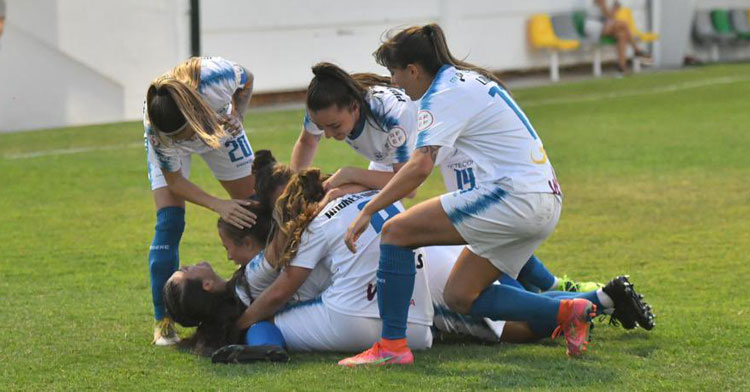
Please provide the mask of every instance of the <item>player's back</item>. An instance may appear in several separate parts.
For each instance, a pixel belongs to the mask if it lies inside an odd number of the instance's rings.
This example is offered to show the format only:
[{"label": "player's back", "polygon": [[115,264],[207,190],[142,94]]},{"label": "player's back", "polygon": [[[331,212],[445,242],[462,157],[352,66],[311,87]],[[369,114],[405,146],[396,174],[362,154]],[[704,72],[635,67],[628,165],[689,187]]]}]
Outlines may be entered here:
[{"label": "player's back", "polygon": [[552,192],[549,182],[554,180],[554,173],[540,138],[526,116],[507,91],[501,86],[484,76],[472,71],[459,70],[451,66],[443,66],[437,74],[430,88],[420,100],[419,131],[416,144],[417,148],[429,145],[439,145],[445,147],[454,147],[476,163],[475,180],[480,183],[490,182],[502,184],[508,191],[525,192]]},{"label": "player's back", "polygon": [[[322,262],[331,273],[331,286],[323,293],[322,300],[330,308],[341,313],[358,316],[379,317],[379,311],[377,303],[377,272],[380,254],[380,233],[386,221],[404,210],[400,203],[395,203],[374,215],[369,226],[357,241],[357,252],[353,253],[347,248],[344,242],[348,227],[356,218],[363,207],[376,195],[378,191],[368,191],[338,198],[325,206],[303,234],[298,252],[291,265],[310,268]],[[432,309],[426,278],[421,268],[418,268],[413,298],[409,316],[409,321],[425,324],[431,323]]]}]

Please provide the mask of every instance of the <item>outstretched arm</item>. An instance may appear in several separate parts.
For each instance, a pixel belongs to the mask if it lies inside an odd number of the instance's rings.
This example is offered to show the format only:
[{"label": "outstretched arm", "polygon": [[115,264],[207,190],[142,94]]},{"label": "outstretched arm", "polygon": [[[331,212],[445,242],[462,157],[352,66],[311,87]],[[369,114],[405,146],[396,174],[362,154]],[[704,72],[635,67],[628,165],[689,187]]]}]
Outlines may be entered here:
[{"label": "outstretched arm", "polygon": [[395,202],[400,200],[416,190],[427,178],[434,168],[435,162],[440,146],[424,146],[416,149],[408,162],[393,177],[378,195],[369,202],[362,210],[357,218],[349,227],[345,240],[347,246],[352,252],[356,252],[355,242],[367,227],[373,214]]},{"label": "outstretched arm", "polygon": [[247,328],[256,323],[270,318],[284,306],[304,282],[310,274],[312,270],[307,268],[291,266],[287,266],[277,278],[245,311],[236,323],[237,328],[241,330]]},{"label": "outstretched arm", "polygon": [[256,215],[242,207],[250,204],[250,202],[245,200],[226,200],[217,198],[207,193],[184,177],[180,171],[171,172],[162,170],[170,191],[190,202],[212,210],[219,214],[224,220],[240,228],[249,227],[255,224]]},{"label": "outstretched arm", "polygon": [[316,153],[321,136],[319,135],[315,135],[303,129],[293,148],[290,164],[291,169],[296,172],[308,167],[311,165]]}]

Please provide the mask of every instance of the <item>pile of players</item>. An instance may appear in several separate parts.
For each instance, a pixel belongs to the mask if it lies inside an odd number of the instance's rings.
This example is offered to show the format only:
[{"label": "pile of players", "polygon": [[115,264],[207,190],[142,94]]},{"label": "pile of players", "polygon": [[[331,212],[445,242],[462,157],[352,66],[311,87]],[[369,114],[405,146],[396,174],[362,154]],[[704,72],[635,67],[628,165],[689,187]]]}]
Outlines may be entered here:
[{"label": "pile of players", "polygon": [[[653,329],[654,315],[625,275],[604,284],[574,282],[551,273],[533,253],[554,230],[561,212],[562,192],[539,135],[500,80],[486,70],[453,58],[438,24],[411,27],[391,35],[375,52],[376,61],[390,71],[391,78],[370,74],[350,74],[330,63],[315,64],[307,95],[304,128],[293,149],[290,166],[278,163],[269,150],[253,153],[242,125],[252,92],[253,76],[247,69],[219,57],[189,59],[150,84],[143,112],[150,178],[157,210],[156,230],[149,257],[156,324],[153,343],[160,345],[179,344],[221,362],[240,362],[258,359],[287,360],[286,351],[363,352],[338,363],[346,366],[414,363],[412,351],[431,348],[434,333],[463,334],[487,341],[530,342],[563,335],[569,356],[581,356],[587,347],[591,322],[596,315],[609,315],[611,322],[627,328]],[[241,266],[228,281],[218,276],[207,262],[179,269],[178,245],[185,227],[185,200],[218,212],[218,234],[230,260]],[[311,166],[322,135],[345,142],[371,162],[368,168],[344,167],[329,176]],[[191,155],[201,155],[232,199],[215,198],[188,180]],[[400,200],[414,195],[436,166],[440,166],[447,192],[405,209]],[[198,329],[192,336],[179,342],[173,322]]]}]

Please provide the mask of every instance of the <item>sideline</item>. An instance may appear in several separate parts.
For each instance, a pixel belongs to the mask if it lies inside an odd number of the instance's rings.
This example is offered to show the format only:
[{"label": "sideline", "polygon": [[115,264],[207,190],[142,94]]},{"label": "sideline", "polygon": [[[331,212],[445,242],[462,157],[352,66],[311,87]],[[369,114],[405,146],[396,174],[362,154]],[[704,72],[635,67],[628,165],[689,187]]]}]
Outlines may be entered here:
[{"label": "sideline", "polygon": [[[538,107],[552,105],[576,103],[614,99],[628,97],[652,95],[705,87],[745,82],[750,82],[750,77],[727,76],[725,77],[713,78],[680,83],[651,88],[600,94],[581,95],[563,98],[556,98],[524,101],[520,101],[521,107]],[[86,147],[46,150],[3,155],[4,159],[8,160],[27,159],[47,156],[62,155],[134,148],[144,148],[143,142],[138,143],[122,144],[108,146]]]}]

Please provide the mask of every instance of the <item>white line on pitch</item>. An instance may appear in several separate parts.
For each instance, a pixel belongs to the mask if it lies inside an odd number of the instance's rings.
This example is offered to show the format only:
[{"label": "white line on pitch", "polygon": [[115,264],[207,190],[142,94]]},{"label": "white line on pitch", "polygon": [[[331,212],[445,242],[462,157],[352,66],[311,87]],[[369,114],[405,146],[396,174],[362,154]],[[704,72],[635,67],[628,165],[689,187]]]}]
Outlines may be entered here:
[{"label": "white line on pitch", "polygon": [[581,95],[564,98],[557,98],[525,101],[519,100],[522,107],[535,107],[548,105],[574,103],[628,97],[657,94],[711,86],[750,81],[750,78],[744,77],[731,77],[727,77],[715,78],[663,86],[659,87],[617,92],[602,94]]},{"label": "white line on pitch", "polygon": [[144,148],[143,142],[135,143],[115,145],[84,147],[78,147],[63,149],[58,149],[39,151],[33,151],[24,153],[8,154],[4,155],[3,158],[10,160],[32,158],[55,155],[63,155],[81,153],[100,151],[115,150],[139,147]]}]

